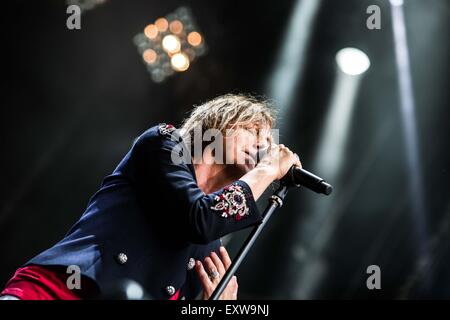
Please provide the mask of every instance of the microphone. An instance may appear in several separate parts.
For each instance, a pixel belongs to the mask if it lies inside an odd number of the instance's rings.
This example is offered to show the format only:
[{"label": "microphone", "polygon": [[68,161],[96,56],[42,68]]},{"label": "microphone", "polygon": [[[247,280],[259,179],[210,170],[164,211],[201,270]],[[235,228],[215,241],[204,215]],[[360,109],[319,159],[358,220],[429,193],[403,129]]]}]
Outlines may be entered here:
[{"label": "microphone", "polygon": [[[289,186],[294,186],[298,187],[303,186],[317,193],[329,195],[333,192],[333,187],[323,179],[304,169],[292,166],[286,174],[281,180],[281,182]],[[257,151],[256,156],[257,160],[256,161],[258,164],[262,158],[267,154],[269,148],[262,148]]]},{"label": "microphone", "polygon": [[299,187],[299,186],[303,186],[317,193],[326,194],[324,195],[329,195],[333,192],[333,187],[323,179],[306,170],[299,168],[293,165],[290,169],[282,179],[282,182]]}]

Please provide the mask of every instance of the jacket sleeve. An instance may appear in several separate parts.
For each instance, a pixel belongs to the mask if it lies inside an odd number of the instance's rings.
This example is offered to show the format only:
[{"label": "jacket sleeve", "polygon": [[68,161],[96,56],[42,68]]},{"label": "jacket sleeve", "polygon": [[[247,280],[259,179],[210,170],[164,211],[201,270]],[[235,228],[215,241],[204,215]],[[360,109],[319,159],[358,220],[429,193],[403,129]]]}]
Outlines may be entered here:
[{"label": "jacket sleeve", "polygon": [[184,223],[187,227],[188,235],[190,242],[202,244],[208,243],[230,233],[261,222],[262,217],[258,209],[249,186],[244,181],[238,180],[211,194],[204,194],[197,185],[192,166],[184,162],[180,163],[174,162],[171,155],[179,143],[164,137],[154,137],[154,139],[144,139],[136,146],[138,168],[137,177],[142,182],[138,185],[156,184],[156,191],[150,197],[157,197],[156,201],[169,201],[170,212],[165,213],[172,215],[175,223]]}]

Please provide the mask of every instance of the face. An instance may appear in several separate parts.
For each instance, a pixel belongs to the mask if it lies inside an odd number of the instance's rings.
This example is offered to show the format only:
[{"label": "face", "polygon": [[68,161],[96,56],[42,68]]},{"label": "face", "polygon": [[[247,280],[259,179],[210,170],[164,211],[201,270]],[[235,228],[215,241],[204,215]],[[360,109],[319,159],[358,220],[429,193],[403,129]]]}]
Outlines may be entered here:
[{"label": "face", "polygon": [[241,176],[255,167],[259,161],[263,151],[269,147],[272,140],[269,126],[261,128],[254,127],[252,128],[239,128],[227,133],[226,137],[224,139],[224,156],[227,166],[230,166],[237,176]]}]

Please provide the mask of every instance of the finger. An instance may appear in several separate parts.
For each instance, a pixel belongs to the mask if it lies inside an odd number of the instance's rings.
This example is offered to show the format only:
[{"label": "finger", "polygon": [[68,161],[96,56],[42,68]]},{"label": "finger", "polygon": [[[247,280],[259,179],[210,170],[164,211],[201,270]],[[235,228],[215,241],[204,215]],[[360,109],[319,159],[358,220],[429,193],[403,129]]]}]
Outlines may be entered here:
[{"label": "finger", "polygon": [[273,145],[270,145],[268,152],[268,153],[272,153],[276,151],[277,150],[279,150],[279,145],[275,144],[271,144]]},{"label": "finger", "polygon": [[291,165],[294,165],[296,161],[296,158],[294,154],[290,149],[286,148],[283,152],[283,157],[291,163]]},{"label": "finger", "polygon": [[221,300],[236,300],[237,298],[237,280],[236,276],[233,276],[228,283],[226,287],[222,296],[221,295]]},{"label": "finger", "polygon": [[219,257],[215,252],[211,252],[210,256],[218,271],[221,276],[223,276],[224,275],[226,270],[224,265]]},{"label": "finger", "polygon": [[214,284],[218,282],[220,277],[219,276],[213,277],[212,275],[218,271],[215,265],[210,257],[206,257],[204,261],[205,266],[212,283],[214,283]]},{"label": "finger", "polygon": [[294,165],[300,168],[302,168],[302,165],[299,157],[298,154],[294,153],[295,159],[295,163]]},{"label": "finger", "polygon": [[197,261],[196,264],[196,271],[200,281],[202,285],[204,290],[207,291],[211,289],[212,287],[212,283],[209,277],[209,276],[205,270],[202,263],[199,261]]},{"label": "finger", "polygon": [[237,280],[236,276],[234,276],[230,279],[229,283],[230,289],[235,290],[235,289],[237,285]]},{"label": "finger", "polygon": [[232,262],[229,256],[225,247],[221,246],[219,250],[221,255],[222,261],[225,267],[225,270],[228,270]]},{"label": "finger", "polygon": [[232,279],[233,285],[232,298],[235,299],[237,299],[238,287],[237,277],[235,276],[234,275]]}]

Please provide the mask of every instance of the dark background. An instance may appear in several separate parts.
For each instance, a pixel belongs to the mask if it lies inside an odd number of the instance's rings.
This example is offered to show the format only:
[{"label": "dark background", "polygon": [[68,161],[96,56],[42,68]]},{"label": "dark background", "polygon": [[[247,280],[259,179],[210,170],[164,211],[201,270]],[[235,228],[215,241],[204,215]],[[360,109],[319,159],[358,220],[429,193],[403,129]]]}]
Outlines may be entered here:
[{"label": "dark background", "polygon": [[[111,0],[82,14],[82,30],[71,31],[66,28],[66,4],[62,1],[17,1],[13,7],[3,10],[2,35],[2,63],[3,67],[1,128],[2,172],[0,219],[0,283],[4,284],[21,264],[60,239],[83,212],[89,198],[98,188],[103,177],[111,172],[131,145],[134,138],[147,128],[161,122],[178,124],[193,106],[220,94],[241,92],[268,95],[268,86],[296,1],[140,1]],[[425,235],[418,235],[408,187],[408,172],[400,109],[389,3],[385,0],[323,0],[311,28],[301,80],[296,86],[291,106],[279,123],[281,129],[289,127],[289,134],[280,138],[299,153],[306,169],[319,140],[336,74],[335,53],[343,47],[354,46],[366,51],[372,65],[362,79],[351,120],[339,181],[329,181],[335,185],[334,197],[326,199],[307,190],[291,190],[286,204],[274,217],[239,272],[240,298],[311,299],[383,298],[450,298],[449,247],[450,191],[448,187],[450,155],[448,145],[450,112],[448,87],[449,79],[448,39],[450,2],[446,0],[405,0],[405,14],[416,106],[417,128],[425,204]],[[149,23],[182,5],[190,6],[209,47],[208,53],[194,62],[187,72],[178,74],[159,84],[153,83],[131,39]],[[321,251],[314,250],[313,236],[321,230],[299,235],[299,227],[311,218],[306,204],[327,200],[333,228]],[[381,7],[382,30],[367,30],[366,7],[375,3]],[[371,263],[381,267],[382,290],[368,290],[366,269]],[[318,280],[312,285],[305,266],[313,260],[322,271]],[[230,248],[234,253],[245,236],[245,230],[231,238]],[[419,246],[426,248],[427,258],[420,253]],[[312,286],[312,290],[302,291],[303,286]]]}]

